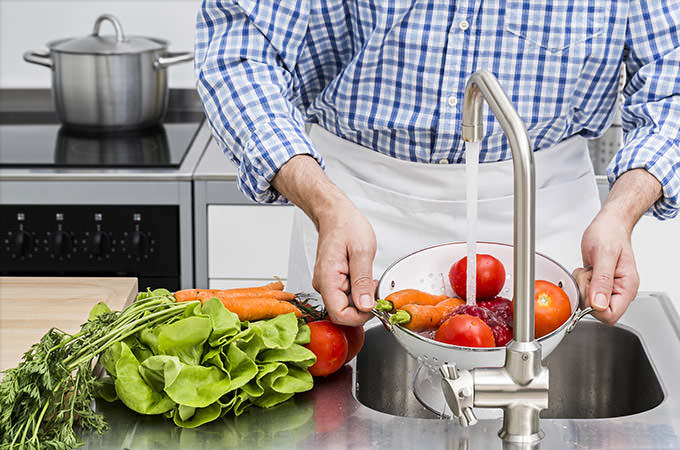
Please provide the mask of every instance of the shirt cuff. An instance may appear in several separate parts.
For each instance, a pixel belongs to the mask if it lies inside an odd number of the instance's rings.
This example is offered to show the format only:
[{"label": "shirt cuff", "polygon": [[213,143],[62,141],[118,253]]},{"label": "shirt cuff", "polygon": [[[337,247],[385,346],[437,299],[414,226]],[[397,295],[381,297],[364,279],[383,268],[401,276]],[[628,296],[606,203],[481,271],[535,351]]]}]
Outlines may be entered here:
[{"label": "shirt cuff", "polygon": [[308,155],[314,157],[323,169],[324,167],[323,161],[304,130],[304,125],[299,126],[289,120],[276,119],[267,121],[266,125],[259,126],[253,131],[244,151],[238,171],[238,187],[246,196],[258,203],[285,204],[289,201],[270,184],[272,180],[283,165],[296,155]]},{"label": "shirt cuff", "polygon": [[680,159],[680,148],[672,141],[658,134],[645,134],[641,129],[638,134],[631,132],[631,136],[627,136],[627,142],[611,162],[607,170],[607,174],[610,188],[619,177],[629,170],[640,168],[644,169],[654,176],[661,184],[663,190],[662,195],[647,212],[660,220],[669,219],[676,216],[680,207],[680,167],[678,163]]}]

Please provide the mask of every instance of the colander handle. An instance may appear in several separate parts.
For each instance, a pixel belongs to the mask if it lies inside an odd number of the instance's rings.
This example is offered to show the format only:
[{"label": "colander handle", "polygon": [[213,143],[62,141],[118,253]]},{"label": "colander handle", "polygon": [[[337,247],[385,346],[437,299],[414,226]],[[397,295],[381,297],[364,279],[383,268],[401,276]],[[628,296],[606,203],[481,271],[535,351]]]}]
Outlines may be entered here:
[{"label": "colander handle", "polygon": [[390,322],[388,313],[374,309],[372,309],[371,312],[374,316],[380,320],[385,328],[388,332],[392,332],[393,328],[393,324]]},{"label": "colander handle", "polygon": [[572,332],[574,329],[577,323],[584,317],[594,311],[594,308],[590,307],[586,307],[584,310],[579,309],[575,312],[574,316],[571,321],[566,330],[567,334]]}]

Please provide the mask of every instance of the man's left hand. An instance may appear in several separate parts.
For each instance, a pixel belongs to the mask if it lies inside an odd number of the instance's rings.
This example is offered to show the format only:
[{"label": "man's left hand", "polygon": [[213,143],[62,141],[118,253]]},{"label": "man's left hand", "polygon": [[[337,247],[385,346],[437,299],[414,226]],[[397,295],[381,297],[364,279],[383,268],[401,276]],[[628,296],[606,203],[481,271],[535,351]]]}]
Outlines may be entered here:
[{"label": "man's left hand", "polygon": [[605,324],[612,325],[617,322],[637,294],[639,283],[639,278],[630,241],[630,232],[616,218],[601,212],[586,230],[582,240],[582,251],[584,268],[576,269],[574,275],[578,283],[587,307],[591,306],[597,311],[592,314]]},{"label": "man's left hand", "polygon": [[584,267],[573,271],[584,301],[582,307],[592,306],[596,311],[592,314],[605,324],[613,325],[620,318],[637,294],[640,282],[631,244],[631,233],[638,220],[661,196],[661,185],[654,176],[642,169],[633,169],[620,176],[612,188],[601,210],[584,233],[581,246]]}]

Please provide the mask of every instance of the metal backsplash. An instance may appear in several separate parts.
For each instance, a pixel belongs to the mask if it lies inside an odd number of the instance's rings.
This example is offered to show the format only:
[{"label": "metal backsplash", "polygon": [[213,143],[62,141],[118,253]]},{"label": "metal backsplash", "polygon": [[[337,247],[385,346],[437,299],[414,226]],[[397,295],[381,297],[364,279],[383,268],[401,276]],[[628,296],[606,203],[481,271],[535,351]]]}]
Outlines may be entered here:
[{"label": "metal backsplash", "polygon": [[626,80],[626,75],[625,66],[622,66],[619,79],[617,108],[613,122],[611,126],[600,138],[588,141],[588,146],[596,175],[606,175],[606,168],[616,153],[623,146],[623,138],[621,114],[620,108],[623,101],[623,90]]}]

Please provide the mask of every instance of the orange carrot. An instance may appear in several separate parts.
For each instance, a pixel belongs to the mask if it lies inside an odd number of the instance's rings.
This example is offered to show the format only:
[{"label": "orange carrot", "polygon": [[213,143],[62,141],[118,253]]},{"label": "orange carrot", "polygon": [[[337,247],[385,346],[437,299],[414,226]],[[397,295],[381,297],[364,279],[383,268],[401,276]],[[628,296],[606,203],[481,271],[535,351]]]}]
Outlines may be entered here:
[{"label": "orange carrot", "polygon": [[224,290],[218,289],[191,289],[181,290],[174,293],[175,298],[178,302],[187,301],[193,301],[199,299],[199,296],[209,295],[216,296],[228,295],[235,297],[271,297],[282,300],[294,300],[295,294],[283,291],[283,283],[279,280],[263,286],[255,287],[228,289]]},{"label": "orange carrot", "polygon": [[442,314],[442,321],[449,316],[454,310],[460,306],[465,305],[465,301],[459,298],[448,298],[440,302],[435,307],[440,310]]},{"label": "orange carrot", "polygon": [[295,294],[288,292],[276,290],[268,290],[270,291],[262,290],[246,292],[228,290],[211,290],[208,292],[199,292],[198,295],[199,299],[204,296],[207,295],[215,296],[221,298],[231,297],[232,298],[251,298],[266,297],[289,301],[295,299]]},{"label": "orange carrot", "polygon": [[252,321],[264,319],[269,319],[284,314],[292,312],[298,317],[302,315],[299,309],[290,303],[272,298],[263,297],[255,298],[242,299],[230,297],[222,298],[218,297],[226,308],[237,315],[241,321]]},{"label": "orange carrot", "polygon": [[435,305],[448,297],[444,295],[435,295],[413,289],[406,289],[394,292],[384,299],[392,304],[392,310],[387,312],[392,312],[403,307],[403,306],[408,304],[425,305]]},{"label": "orange carrot", "polygon": [[186,289],[184,290],[177,291],[173,294],[177,302],[193,301],[197,300],[199,291],[202,289]]},{"label": "orange carrot", "polygon": [[442,312],[434,305],[428,305],[408,304],[403,306],[392,316],[391,322],[400,324],[411,331],[418,332],[436,329],[442,320]]},{"label": "orange carrot", "polygon": [[392,323],[398,323],[412,331],[418,332],[436,329],[449,314],[458,307],[464,304],[463,300],[456,298],[449,298],[434,305],[427,305],[411,304],[403,305],[390,319]]},{"label": "orange carrot", "polygon": [[284,289],[284,286],[280,279],[279,280],[277,276],[277,281],[268,284],[260,287],[260,289],[265,290],[280,290],[280,291]]},{"label": "orange carrot", "polygon": [[272,318],[285,313],[294,312],[297,317],[301,317],[302,313],[297,307],[286,301],[294,298],[294,294],[276,290],[266,290],[254,291],[234,290],[199,289],[189,289],[175,292],[174,296],[178,302],[199,300],[203,303],[213,298],[218,298],[228,310],[238,315],[240,320],[246,321],[258,320]]},{"label": "orange carrot", "polygon": [[235,299],[240,299],[246,301],[249,299],[264,298],[273,298],[279,300],[289,301],[295,298],[294,294],[282,291],[266,291],[240,292],[234,293],[233,291],[225,290],[213,290],[209,291],[202,291],[198,292],[195,299],[198,300],[205,301],[211,298],[216,297],[222,299],[228,298]]}]

